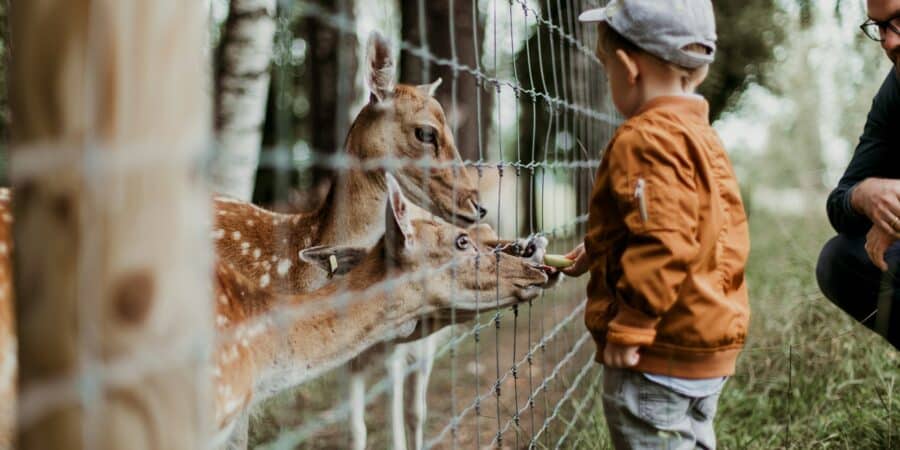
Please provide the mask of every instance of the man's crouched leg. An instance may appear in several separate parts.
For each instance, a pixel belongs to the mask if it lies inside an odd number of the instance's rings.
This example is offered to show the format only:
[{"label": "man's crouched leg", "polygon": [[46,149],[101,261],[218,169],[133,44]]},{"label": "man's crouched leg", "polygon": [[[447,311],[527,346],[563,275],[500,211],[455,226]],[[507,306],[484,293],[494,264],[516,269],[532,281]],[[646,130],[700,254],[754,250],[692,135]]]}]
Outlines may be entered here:
[{"label": "man's crouched leg", "polygon": [[[888,249],[885,258],[891,270],[883,272],[872,263],[864,248],[865,236],[854,237],[839,235],[827,242],[820,254],[816,270],[816,275],[819,286],[824,295],[833,303],[869,328],[884,336],[896,348],[900,349],[900,282],[897,277],[900,266],[900,242]],[[879,309],[879,299],[882,295],[885,299]]]}]

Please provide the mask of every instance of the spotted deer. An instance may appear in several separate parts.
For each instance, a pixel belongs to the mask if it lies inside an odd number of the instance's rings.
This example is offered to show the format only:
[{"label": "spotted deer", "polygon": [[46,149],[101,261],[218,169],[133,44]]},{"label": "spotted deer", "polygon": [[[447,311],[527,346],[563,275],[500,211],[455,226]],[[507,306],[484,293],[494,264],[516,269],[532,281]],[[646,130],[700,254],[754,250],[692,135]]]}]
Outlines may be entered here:
[{"label": "spotted deer", "polygon": [[[213,202],[216,213],[213,235],[220,264],[217,279],[228,273],[250,285],[255,282],[254,295],[261,298],[274,295],[297,295],[320,288],[330,277],[301,256],[302,252],[311,257],[310,247],[352,242],[361,246],[375,243],[384,231],[383,210],[376,205],[384,203],[387,182],[384,171],[351,168],[343,181],[330,191],[322,207],[312,213],[291,215],[277,214],[225,197],[216,197]],[[467,171],[459,168],[460,159],[441,107],[432,96],[440,82],[419,86],[393,85],[393,64],[388,47],[380,37],[374,36],[368,44],[370,102],[361,112],[351,128],[346,145],[347,153],[362,162],[390,156],[398,158],[420,159],[429,155],[439,166],[426,170],[416,165],[408,165],[396,171],[397,181],[413,202],[426,208],[433,214],[460,225],[474,224],[486,211],[478,204],[475,186]],[[10,277],[0,272],[0,292],[7,291],[5,296],[0,295],[0,346],[15,348],[12,326]],[[15,372],[14,352],[4,351],[0,363],[0,397],[7,387],[12,396],[11,382]],[[227,326],[232,321],[227,314],[219,314],[215,320],[219,326]],[[12,418],[0,406],[0,426],[6,417]],[[220,302],[228,297],[220,294],[216,297]],[[457,163],[457,168],[448,167],[448,163]],[[235,404],[233,399],[222,407]],[[0,249],[8,252],[10,244]],[[416,329],[415,322],[408,325]],[[8,258],[4,252],[0,258]]]},{"label": "spotted deer", "polygon": [[[391,404],[391,421],[393,444],[394,450],[405,450],[409,447],[418,450],[424,448],[424,429],[427,417],[427,388],[438,347],[449,339],[451,326],[465,323],[473,319],[474,315],[457,313],[452,317],[433,316],[419,322],[415,331],[395,347],[395,351],[386,362],[395,397]],[[530,261],[537,265],[543,266],[543,258],[549,241],[543,236],[513,240],[500,240],[490,227],[471,227],[470,232],[484,245]],[[545,266],[550,280],[542,288],[549,289],[563,277],[559,271]],[[406,378],[407,364],[411,360],[419,367],[412,377]],[[481,300],[489,303],[494,300],[494,296],[490,295]],[[359,392],[360,387],[351,387],[353,392]],[[364,397],[355,402],[364,404]],[[401,391],[403,399],[395,398]],[[351,383],[360,383],[355,379],[351,379]]]},{"label": "spotted deer", "polygon": [[[337,180],[318,209],[312,212],[296,214],[278,214],[244,202],[221,196],[214,198],[215,222],[213,235],[217,254],[222,260],[231,263],[248,279],[257,280],[261,288],[269,292],[294,294],[313,291],[327,282],[328,274],[299,259],[299,251],[316,246],[352,245],[365,247],[373,244],[384,231],[381,206],[386,196],[385,170],[381,168],[366,169],[352,164]],[[477,185],[462,162],[442,108],[432,95],[441,82],[418,86],[394,84],[394,65],[389,46],[379,34],[373,34],[368,41],[367,64],[370,99],[352,123],[345,144],[345,154],[360,164],[391,158],[420,161],[431,158],[434,167],[426,168],[418,164],[405,164],[392,172],[407,196],[415,204],[451,223],[466,226],[476,223],[486,212],[478,202]]]},{"label": "spotted deer", "polygon": [[[313,265],[331,265],[339,260],[336,272],[343,275],[342,283],[331,283],[310,293],[273,295],[256,280],[245,277],[233,264],[218,260],[214,277],[217,337],[212,374],[215,387],[215,413],[221,442],[228,438],[228,448],[243,448],[246,443],[246,415],[251,406],[287,388],[301,384],[345,362],[378,342],[411,335],[420,317],[446,317],[449,308],[470,315],[485,305],[476,300],[500,291],[505,306],[533,298],[548,279],[545,268],[506,254],[496,257],[492,249],[483,247],[463,229],[438,219],[416,218],[428,215],[410,203],[390,175],[385,178],[388,193],[385,231],[371,248],[345,247],[305,249],[299,256]],[[0,449],[11,446],[16,357],[12,310],[10,215],[8,189],[0,189],[0,370]],[[422,289],[422,281],[408,276],[428,269],[428,289]],[[390,291],[376,288],[389,280],[392,284]],[[342,304],[337,303],[343,294],[349,300]]]},{"label": "spotted deer", "polygon": [[[395,350],[385,361],[392,386],[392,398],[390,403],[392,443],[395,450],[404,450],[411,446],[416,449],[422,448],[424,443],[424,427],[427,415],[426,392],[438,346],[448,338],[451,326],[463,324],[472,320],[476,315],[471,312],[457,310],[452,313],[434,314],[418,320],[414,330],[409,334],[371,348],[353,361],[359,365],[351,371],[350,383],[351,401],[351,427],[354,449],[366,448],[365,407],[365,380],[362,369],[383,356],[390,346]],[[562,276],[559,271],[543,265],[543,258],[549,241],[542,236],[513,240],[501,240],[488,224],[479,224],[466,229],[470,236],[480,247],[526,259],[548,272],[548,283],[541,287],[546,290],[556,284]],[[407,377],[407,367],[410,359],[418,369]],[[324,252],[320,269],[330,271],[325,256],[330,256]],[[491,296],[482,298],[481,302],[491,302],[495,298]]]},{"label": "spotted deer", "polygon": [[[288,388],[298,385],[342,364],[379,342],[410,336],[420,319],[428,317],[446,317],[450,309],[470,314],[498,303],[478,301],[499,292],[499,305],[507,306],[534,298],[549,279],[545,268],[524,259],[484,248],[464,229],[439,219],[421,218],[392,177],[385,177],[388,192],[383,234],[368,251],[352,247],[329,248],[319,247],[301,251],[300,257],[316,265],[323,263],[332,266],[334,259],[355,260],[339,282],[328,284],[307,294],[271,294],[255,279],[247,278],[232,265],[219,263],[216,276],[219,341],[215,353],[216,413],[222,435],[231,436],[230,448],[243,448],[247,411],[252,405]],[[387,282],[391,283],[390,290],[377,289]],[[338,302],[341,298],[347,299],[346,305]],[[290,310],[305,307],[299,313]]]},{"label": "spotted deer", "polygon": [[[221,260],[231,264],[247,279],[256,281],[260,289],[275,294],[299,294],[309,292],[325,284],[332,275],[301,259],[299,254],[310,247],[342,245],[369,246],[384,232],[381,207],[386,195],[385,170],[349,167],[334,184],[317,210],[300,214],[278,214],[228,197],[218,197],[214,200],[215,222],[213,233],[217,254]],[[432,166],[427,168],[419,164],[405,164],[392,172],[410,201],[446,221],[463,226],[473,225],[487,213],[478,203],[477,186],[462,162],[442,107],[433,96],[441,81],[419,86],[394,84],[395,65],[388,44],[378,34],[372,34],[367,45],[366,77],[370,98],[351,125],[345,144],[345,153],[361,165],[389,157],[404,160],[432,160]],[[354,411],[353,427],[356,449],[365,446],[365,428],[359,387],[363,385],[363,375],[358,369],[365,364],[351,364]]]}]

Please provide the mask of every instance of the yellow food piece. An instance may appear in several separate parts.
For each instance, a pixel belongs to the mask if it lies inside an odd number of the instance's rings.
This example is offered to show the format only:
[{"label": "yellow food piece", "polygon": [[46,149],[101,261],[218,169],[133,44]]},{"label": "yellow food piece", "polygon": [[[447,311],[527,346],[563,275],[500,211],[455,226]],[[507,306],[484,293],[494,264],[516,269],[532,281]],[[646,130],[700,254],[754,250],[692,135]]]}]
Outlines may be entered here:
[{"label": "yellow food piece", "polygon": [[565,268],[570,266],[574,264],[574,261],[565,257],[561,255],[546,254],[544,257],[544,264],[551,267],[560,268]]}]

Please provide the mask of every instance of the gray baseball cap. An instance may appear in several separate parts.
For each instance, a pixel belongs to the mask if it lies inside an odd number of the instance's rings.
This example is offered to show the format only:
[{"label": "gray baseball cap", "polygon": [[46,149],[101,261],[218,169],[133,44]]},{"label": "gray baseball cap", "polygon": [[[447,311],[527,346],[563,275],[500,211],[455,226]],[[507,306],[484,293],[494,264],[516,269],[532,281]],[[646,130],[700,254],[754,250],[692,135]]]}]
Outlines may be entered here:
[{"label": "gray baseball cap", "polygon": [[[586,11],[579,16],[580,22],[605,22],[612,28],[640,48],[671,63],[690,69],[713,63],[716,46],[716,31],[713,7],[710,0],[612,0],[607,6]],[[710,49],[709,55],[683,50],[689,44],[700,44]]]}]

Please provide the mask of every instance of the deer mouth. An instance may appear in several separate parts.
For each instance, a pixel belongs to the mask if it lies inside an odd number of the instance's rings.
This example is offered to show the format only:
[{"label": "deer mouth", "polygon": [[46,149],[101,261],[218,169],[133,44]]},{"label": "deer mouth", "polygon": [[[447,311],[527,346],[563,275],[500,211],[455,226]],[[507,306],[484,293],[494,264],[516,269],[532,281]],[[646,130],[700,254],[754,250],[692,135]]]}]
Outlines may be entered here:
[{"label": "deer mouth", "polygon": [[530,268],[537,272],[534,276],[519,280],[513,283],[517,290],[527,296],[532,296],[532,290],[535,294],[548,285],[555,269],[547,266],[536,264],[531,264]]},{"label": "deer mouth", "polygon": [[470,199],[467,203],[470,209],[463,211],[458,208],[455,210],[448,211],[453,220],[457,226],[468,227],[479,223],[480,219],[484,218],[487,211],[475,201]]},{"label": "deer mouth", "polygon": [[543,287],[543,283],[539,284],[534,283],[530,284],[516,284],[517,290],[516,288],[515,297],[516,299],[521,302],[532,300],[540,295]]},{"label": "deer mouth", "polygon": [[453,213],[452,218],[453,216],[453,221],[457,226],[466,227],[474,225],[479,221],[474,217],[458,213]]},{"label": "deer mouth", "polygon": [[[396,178],[404,192],[413,203],[452,224],[462,227],[466,227],[476,224],[487,212],[475,201],[470,199],[457,202],[453,200],[461,197],[471,197],[476,194],[457,190],[451,187],[433,186],[424,188],[412,178],[401,172],[396,174]],[[463,202],[465,206],[458,204]]]}]

